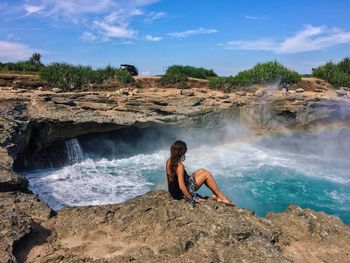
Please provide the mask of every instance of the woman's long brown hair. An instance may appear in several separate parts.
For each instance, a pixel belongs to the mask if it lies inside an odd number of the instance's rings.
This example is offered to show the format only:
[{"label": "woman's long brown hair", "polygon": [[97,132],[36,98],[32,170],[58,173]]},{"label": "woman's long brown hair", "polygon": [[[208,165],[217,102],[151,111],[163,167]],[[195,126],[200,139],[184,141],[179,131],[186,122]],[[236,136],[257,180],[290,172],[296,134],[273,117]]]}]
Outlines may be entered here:
[{"label": "woman's long brown hair", "polygon": [[172,145],[170,149],[170,169],[171,173],[168,179],[171,183],[177,177],[176,172],[178,165],[179,162],[185,160],[185,153],[187,152],[187,148],[186,143],[180,140],[176,140]]}]

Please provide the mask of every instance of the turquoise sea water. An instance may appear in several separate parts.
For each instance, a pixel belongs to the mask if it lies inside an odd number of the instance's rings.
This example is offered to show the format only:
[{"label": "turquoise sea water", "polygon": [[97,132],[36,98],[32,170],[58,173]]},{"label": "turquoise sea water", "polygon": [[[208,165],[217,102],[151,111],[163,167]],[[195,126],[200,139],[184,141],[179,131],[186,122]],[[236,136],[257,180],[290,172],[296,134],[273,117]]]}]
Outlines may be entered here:
[{"label": "turquoise sea water", "polygon": [[[346,152],[339,157],[334,154],[339,150],[327,146],[327,151],[289,151],[284,147],[273,147],[268,143],[247,142],[243,143],[229,143],[213,146],[202,146],[188,150],[185,166],[189,173],[203,167],[208,169],[212,172],[223,192],[241,207],[254,211],[258,216],[263,216],[268,212],[279,212],[285,210],[289,204],[293,203],[305,208],[309,208],[338,216],[346,223],[350,224],[350,163]],[[167,150],[160,150],[153,153],[136,155],[119,159],[100,159],[96,160],[88,159],[65,168],[34,171],[25,174],[30,182],[30,187],[44,201],[57,210],[66,206],[115,203],[121,202],[154,189],[166,189],[164,166],[169,154]],[[209,191],[203,186],[199,193],[210,195]]]}]

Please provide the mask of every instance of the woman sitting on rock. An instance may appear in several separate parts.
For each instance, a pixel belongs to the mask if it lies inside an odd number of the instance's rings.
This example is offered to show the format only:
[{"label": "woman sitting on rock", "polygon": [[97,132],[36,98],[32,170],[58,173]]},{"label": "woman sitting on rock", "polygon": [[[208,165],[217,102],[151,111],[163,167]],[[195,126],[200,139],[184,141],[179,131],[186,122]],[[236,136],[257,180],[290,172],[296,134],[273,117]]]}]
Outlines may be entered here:
[{"label": "woman sitting on rock", "polygon": [[197,195],[196,192],[204,183],[213,193],[213,197],[219,202],[232,206],[236,205],[226,197],[219,189],[215,181],[210,172],[204,169],[200,169],[195,172],[191,175],[188,175],[182,162],[185,160],[185,155],[187,151],[187,147],[184,141],[177,140],[173,144],[170,149],[170,157],[166,163],[166,170],[168,185],[168,189],[171,196],[175,199],[180,199],[184,198],[189,201],[193,203],[202,203],[206,200]]}]

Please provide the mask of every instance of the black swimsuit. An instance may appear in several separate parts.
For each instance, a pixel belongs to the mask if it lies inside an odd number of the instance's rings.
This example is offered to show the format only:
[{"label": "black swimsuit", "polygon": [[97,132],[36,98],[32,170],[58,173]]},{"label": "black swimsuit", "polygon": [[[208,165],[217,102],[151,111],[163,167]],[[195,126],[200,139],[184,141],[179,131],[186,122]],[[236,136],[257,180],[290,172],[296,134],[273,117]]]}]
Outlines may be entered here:
[{"label": "black swimsuit", "polygon": [[[184,174],[184,180],[185,185],[191,196],[190,202],[193,203],[196,201],[196,184],[195,180],[193,176],[188,175],[187,171],[185,169]],[[170,182],[168,178],[168,189],[171,196],[175,199],[179,200],[184,198],[184,195],[180,189],[177,178],[176,179]]]}]

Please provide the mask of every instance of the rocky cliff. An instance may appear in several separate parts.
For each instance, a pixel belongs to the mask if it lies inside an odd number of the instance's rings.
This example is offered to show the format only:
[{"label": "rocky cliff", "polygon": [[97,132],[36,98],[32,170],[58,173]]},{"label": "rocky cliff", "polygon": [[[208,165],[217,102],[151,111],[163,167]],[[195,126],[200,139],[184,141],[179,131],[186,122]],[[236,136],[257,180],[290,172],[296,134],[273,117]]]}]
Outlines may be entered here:
[{"label": "rocky cliff", "polygon": [[350,262],[350,235],[349,226],[345,225],[337,218],[292,206],[285,213],[271,214],[265,219],[259,218],[242,209],[225,207],[210,200],[204,205],[193,207],[184,202],[171,200],[165,192],[153,192],[122,204],[64,209],[56,214],[27,190],[27,181],[13,169],[30,169],[33,158],[42,160],[43,166],[49,162],[47,152],[60,154],[60,143],[70,138],[90,134],[121,130],[126,128],[165,127],[217,127],[227,120],[235,118],[245,122],[257,134],[289,128],[308,129],[326,122],[335,125],[348,125],[350,118],[350,96],[347,92],[337,93],[321,80],[305,80],[288,95],[272,87],[260,87],[228,94],[207,89],[205,83],[193,80],[189,83],[190,89],[183,90],[160,87],[156,79],[139,80],[140,84],[114,90],[110,87],[97,91],[65,92],[24,84],[11,78],[1,83],[0,110],[0,197],[1,201],[0,262],[175,262]]},{"label": "rocky cliff", "polygon": [[350,227],[342,223],[338,218],[291,205],[284,213],[270,214],[265,218],[258,218],[248,211],[235,207],[228,207],[209,199],[205,204],[193,207],[184,201],[173,200],[166,191],[155,191],[120,204],[71,208],[65,208],[55,215],[49,209],[30,194],[20,193],[2,193],[1,218],[2,235],[0,256],[3,262],[66,262],[280,262],[350,262]]}]

